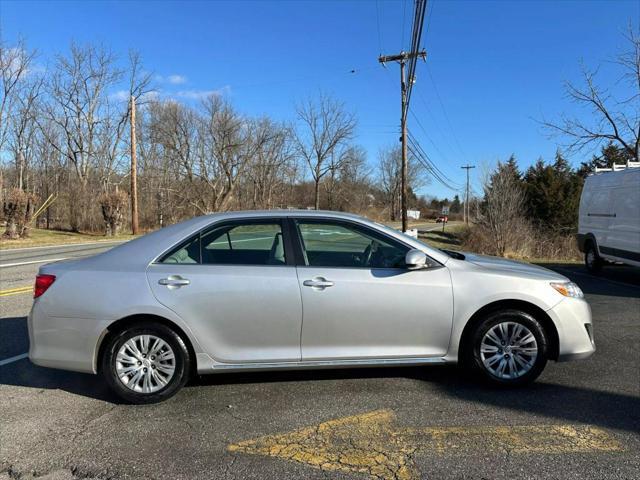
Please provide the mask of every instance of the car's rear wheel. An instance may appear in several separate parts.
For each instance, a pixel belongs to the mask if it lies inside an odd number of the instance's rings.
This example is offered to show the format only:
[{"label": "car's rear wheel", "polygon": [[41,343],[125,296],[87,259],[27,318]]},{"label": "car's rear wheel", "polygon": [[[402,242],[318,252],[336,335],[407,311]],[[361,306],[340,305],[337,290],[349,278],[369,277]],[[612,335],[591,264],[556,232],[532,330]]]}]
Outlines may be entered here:
[{"label": "car's rear wheel", "polygon": [[590,273],[597,274],[601,272],[603,267],[604,263],[602,259],[599,255],[595,246],[592,242],[589,242],[586,247],[585,254],[585,265],[587,269]]},{"label": "car's rear wheel", "polygon": [[121,398],[130,403],[143,404],[160,402],[172,396],[187,382],[190,369],[190,359],[189,352],[182,338],[170,328],[159,323],[143,322],[127,328],[108,338],[102,359],[101,371],[112,390]]},{"label": "car's rear wheel", "polygon": [[472,339],[474,367],[480,370],[489,381],[502,385],[523,385],[533,381],[542,373],[547,361],[548,343],[543,326],[531,315],[525,312],[517,310],[505,310],[494,312],[486,316],[477,326],[473,333]]}]

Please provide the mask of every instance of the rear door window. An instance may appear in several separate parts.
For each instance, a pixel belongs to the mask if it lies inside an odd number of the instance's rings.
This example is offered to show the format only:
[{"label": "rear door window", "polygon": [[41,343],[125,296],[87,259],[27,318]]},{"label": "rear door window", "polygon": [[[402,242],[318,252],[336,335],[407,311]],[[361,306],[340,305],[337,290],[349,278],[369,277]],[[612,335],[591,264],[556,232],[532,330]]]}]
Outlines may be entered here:
[{"label": "rear door window", "polygon": [[282,228],[280,222],[271,223],[252,223],[221,226],[203,234],[201,240],[202,264],[268,265],[286,265]]},{"label": "rear door window", "polygon": [[216,226],[184,242],[160,260],[162,264],[204,264],[213,265],[217,264],[232,265],[285,265],[286,261],[281,222],[277,220],[273,221],[234,222]]}]

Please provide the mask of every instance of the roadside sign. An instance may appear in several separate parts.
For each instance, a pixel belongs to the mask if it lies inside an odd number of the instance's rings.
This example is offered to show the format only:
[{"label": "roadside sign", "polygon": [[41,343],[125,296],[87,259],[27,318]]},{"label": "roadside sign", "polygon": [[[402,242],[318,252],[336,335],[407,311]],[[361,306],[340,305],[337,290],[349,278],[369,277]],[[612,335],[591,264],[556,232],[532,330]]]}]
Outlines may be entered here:
[{"label": "roadside sign", "polygon": [[442,215],[448,215],[449,213],[449,206],[443,206],[442,209]]}]

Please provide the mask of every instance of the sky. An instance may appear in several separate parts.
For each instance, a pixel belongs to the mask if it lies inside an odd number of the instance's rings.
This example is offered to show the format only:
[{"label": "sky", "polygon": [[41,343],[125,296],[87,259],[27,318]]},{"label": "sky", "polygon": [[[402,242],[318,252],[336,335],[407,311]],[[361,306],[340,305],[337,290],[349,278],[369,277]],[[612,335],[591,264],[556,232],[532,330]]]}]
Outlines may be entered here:
[{"label": "sky", "polygon": [[[57,54],[66,52],[71,41],[97,43],[109,48],[125,61],[130,48],[140,52],[146,69],[153,72],[155,87],[165,96],[192,102],[213,91],[228,97],[240,112],[253,116],[268,115],[279,120],[295,122],[295,104],[322,92],[334,96],[359,117],[356,142],[366,148],[371,166],[375,166],[379,149],[397,144],[400,113],[399,65],[378,63],[379,54],[395,54],[409,49],[413,4],[412,0],[310,1],[28,1],[0,0],[0,32],[9,45],[21,36],[39,54],[38,61],[43,67]],[[523,169],[541,157],[551,162],[562,139],[552,137],[539,125],[542,119],[556,120],[564,113],[585,118],[590,114],[566,100],[563,86],[565,81],[580,82],[581,64],[591,68],[603,65],[597,76],[605,86],[619,79],[611,60],[625,46],[623,34],[629,25],[640,28],[640,0],[576,1],[479,1],[428,0],[422,45],[427,51],[427,61],[418,63],[407,127],[436,165],[461,189],[466,175],[460,167],[468,163],[479,167],[472,171],[472,187],[479,192],[481,172],[514,153]],[[457,193],[433,180],[418,193],[450,198]],[[594,152],[586,152],[569,157],[576,166]]]}]

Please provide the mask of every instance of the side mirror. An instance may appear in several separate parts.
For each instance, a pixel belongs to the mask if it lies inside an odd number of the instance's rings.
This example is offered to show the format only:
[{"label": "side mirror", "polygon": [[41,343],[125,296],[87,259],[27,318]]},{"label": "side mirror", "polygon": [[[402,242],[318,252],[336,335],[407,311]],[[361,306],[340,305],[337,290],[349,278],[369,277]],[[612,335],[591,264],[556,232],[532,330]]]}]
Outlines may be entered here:
[{"label": "side mirror", "polygon": [[421,269],[426,267],[427,259],[427,255],[423,251],[416,249],[412,249],[406,253],[405,259],[405,263],[408,269],[413,270]]}]

